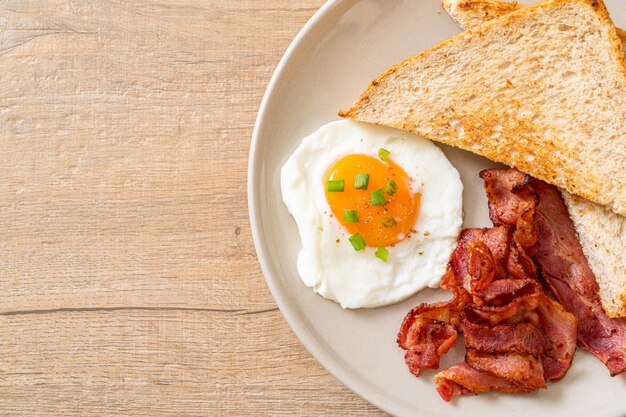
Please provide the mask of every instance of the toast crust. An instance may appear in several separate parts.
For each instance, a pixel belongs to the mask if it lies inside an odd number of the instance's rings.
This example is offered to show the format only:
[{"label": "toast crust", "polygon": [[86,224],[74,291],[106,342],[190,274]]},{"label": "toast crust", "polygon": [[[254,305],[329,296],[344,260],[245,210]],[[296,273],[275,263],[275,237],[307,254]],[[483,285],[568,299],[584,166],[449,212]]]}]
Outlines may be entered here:
[{"label": "toast crust", "polygon": [[[529,16],[576,3],[590,8],[601,23],[604,38],[610,46],[611,57],[621,80],[626,80],[626,60],[622,52],[622,43],[602,0],[546,0],[535,5],[524,7],[461,33],[392,66],[375,79],[349,110],[339,112],[340,116],[366,122],[385,125],[417,133],[428,138],[477,153],[495,161],[510,165],[582,197],[610,207],[619,214],[626,215],[626,193],[622,187],[624,181],[621,175],[611,188],[600,175],[581,178],[580,167],[569,161],[581,161],[575,150],[563,145],[565,138],[554,135],[538,134],[542,127],[536,125],[532,117],[503,120],[503,116],[486,111],[475,117],[470,113],[455,116],[454,109],[446,109],[431,118],[428,127],[415,121],[411,114],[413,109],[408,109],[406,113],[397,118],[381,116],[373,100],[378,92],[386,87],[395,88],[384,85],[386,80],[408,68],[415,62],[423,63],[427,57],[431,66],[444,65],[448,62],[447,53],[456,45],[470,44],[472,40],[485,38],[490,32],[522,20]],[[508,136],[518,136],[515,140],[515,153],[503,148],[510,144],[503,140],[490,140],[491,145],[484,143],[477,147],[484,138],[493,138],[497,133],[492,126],[501,126]],[[521,108],[523,104],[513,97],[496,104]],[[455,132],[455,128],[448,124],[456,117],[462,117],[462,133]],[[611,193],[619,193],[611,198],[605,196]]]}]

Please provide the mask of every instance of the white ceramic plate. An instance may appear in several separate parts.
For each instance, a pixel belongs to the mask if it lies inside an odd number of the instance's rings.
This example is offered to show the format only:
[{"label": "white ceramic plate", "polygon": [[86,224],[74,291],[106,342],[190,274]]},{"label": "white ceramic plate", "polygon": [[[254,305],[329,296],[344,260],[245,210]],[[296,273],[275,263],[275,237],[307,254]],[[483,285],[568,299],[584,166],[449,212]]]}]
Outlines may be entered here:
[{"label": "white ceramic plate", "polygon": [[[301,246],[295,223],[282,202],[279,182],[281,166],[303,138],[325,123],[338,119],[337,111],[350,105],[376,76],[390,65],[458,32],[458,27],[442,9],[438,0],[338,0],[327,2],[304,27],[286,52],[271,81],[259,112],[251,147],[248,185],[251,222],[259,260],[272,293],[289,324],[305,346],[326,369],[359,395],[389,413],[400,416],[547,416],[622,417],[626,415],[626,376],[610,378],[607,369],[592,356],[579,350],[566,377],[548,389],[524,395],[491,393],[454,399],[451,403],[444,403],[435,391],[432,370],[416,378],[408,372],[403,360],[403,352],[396,344],[396,333],[405,314],[418,303],[448,298],[443,290],[427,290],[398,305],[377,309],[350,311],[315,294],[301,282],[296,270],[296,256]],[[477,174],[481,169],[494,166],[491,162],[466,152],[442,146],[445,153],[461,174],[465,189],[464,195],[465,227],[490,226],[482,183]],[[626,10],[622,0],[607,0],[616,24],[626,27]],[[442,360],[442,367],[462,359],[462,352],[458,350]]]}]

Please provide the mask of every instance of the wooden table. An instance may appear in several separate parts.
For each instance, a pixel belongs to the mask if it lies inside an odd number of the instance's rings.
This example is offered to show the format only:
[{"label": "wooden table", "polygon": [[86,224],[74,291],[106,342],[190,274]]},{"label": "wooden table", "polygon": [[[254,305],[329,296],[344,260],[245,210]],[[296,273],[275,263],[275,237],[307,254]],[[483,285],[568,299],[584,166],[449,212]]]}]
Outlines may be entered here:
[{"label": "wooden table", "polygon": [[0,412],[3,416],[138,415],[152,416],[241,415],[380,415],[379,411],[349,391],[319,366],[301,345],[277,309],[262,276],[251,239],[246,200],[246,169],[252,126],[265,88],[281,55],[302,25],[322,4],[324,0],[145,0],[87,1],[65,0],[32,1],[4,0],[0,2],[0,301]]}]

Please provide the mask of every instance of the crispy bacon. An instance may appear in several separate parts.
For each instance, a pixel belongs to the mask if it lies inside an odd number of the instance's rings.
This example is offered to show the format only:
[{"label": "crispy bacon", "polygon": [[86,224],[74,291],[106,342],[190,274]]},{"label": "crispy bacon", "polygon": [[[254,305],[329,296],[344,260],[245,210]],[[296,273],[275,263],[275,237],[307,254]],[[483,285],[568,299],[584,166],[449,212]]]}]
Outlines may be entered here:
[{"label": "crispy bacon", "polygon": [[[559,349],[563,346],[575,346],[575,326],[570,334],[559,331],[556,336],[551,326],[543,326],[544,322],[550,324],[563,318],[558,315],[562,310],[551,308],[551,302],[544,293],[531,268],[530,273],[516,261],[511,261],[511,246],[515,244],[513,227],[502,226],[489,229],[472,229],[464,231],[453,254],[442,285],[454,293],[452,300],[431,304],[421,304],[407,314],[398,334],[398,345],[406,350],[405,359],[410,372],[419,377],[423,369],[438,369],[441,357],[456,343],[458,332],[463,334],[467,350],[466,361],[436,375],[437,391],[447,401],[454,396],[493,390],[509,392],[526,392],[545,387],[547,381],[567,370],[572,358],[570,349]],[[555,347],[557,337],[569,338]]]},{"label": "crispy bacon", "polygon": [[517,226],[518,220],[523,213],[533,210],[538,201],[537,196],[528,189],[528,183],[531,178],[517,169],[488,169],[480,172],[480,176],[484,181],[486,191],[488,200],[489,214],[494,225],[508,225]]},{"label": "crispy bacon", "polygon": [[474,304],[469,304],[464,307],[463,312],[463,316],[473,321],[482,320],[493,325],[504,323],[514,323],[531,320],[538,323],[538,318],[532,314],[537,308],[541,300],[541,291],[539,286],[535,286],[536,292],[518,297],[505,306],[493,307],[495,306],[481,306]]},{"label": "crispy bacon", "polygon": [[546,343],[546,350],[543,356],[544,376],[546,380],[556,381],[560,379],[565,375],[571,364],[576,347],[577,321],[576,317],[565,310],[562,305],[546,296],[544,296],[536,311],[543,330],[543,336]]},{"label": "crispy bacon", "polygon": [[[578,239],[575,229],[559,191],[553,186],[512,169],[492,169],[481,172],[481,176],[484,180],[489,202],[490,216],[495,225],[517,225],[519,231],[519,219],[525,218],[532,207],[535,230],[530,232],[537,235],[536,243],[526,252],[535,260],[550,291],[561,304],[578,319],[578,341],[581,347],[593,354],[605,364],[613,376],[626,371],[626,319],[612,319],[607,316],[602,307],[598,292],[597,281],[589,266]],[[562,364],[556,368],[562,369]]]},{"label": "crispy bacon", "polygon": [[491,353],[472,349],[468,349],[465,359],[467,364],[480,371],[488,372],[502,379],[515,382],[525,387],[536,389],[546,387],[544,376],[543,364],[539,356],[512,352],[500,353]]},{"label": "crispy bacon", "polygon": [[419,376],[422,369],[436,369],[439,367],[440,359],[455,343],[457,338],[457,332],[453,326],[440,321],[426,318],[418,317],[413,323],[409,329],[407,335],[405,361],[409,368],[410,372],[417,376]]},{"label": "crispy bacon", "polygon": [[440,286],[454,293],[452,300],[433,304],[421,304],[407,314],[398,334],[398,345],[406,351],[405,360],[412,374],[419,376],[423,369],[438,369],[441,357],[456,343],[458,334],[463,334],[467,353],[464,362],[438,373],[435,377],[437,391],[446,402],[455,396],[494,390],[505,392],[527,392],[546,387],[546,382],[561,379],[570,367],[576,345],[577,319],[546,294],[539,280],[534,258],[543,246],[544,231],[536,219],[541,213],[538,207],[539,197],[530,187],[531,179],[515,170],[505,176],[496,169],[480,173],[485,180],[490,204],[490,215],[496,225],[492,228],[463,230]]},{"label": "crispy bacon", "polygon": [[[442,288],[447,289],[454,292],[458,292],[459,288],[463,288],[467,291],[471,291],[472,272],[477,272],[469,270],[475,268],[474,261],[482,256],[487,256],[484,249],[487,248],[489,252],[488,255],[490,259],[484,261],[494,264],[495,268],[493,272],[494,276],[488,279],[489,281],[506,276],[506,272],[503,266],[509,251],[508,248],[512,237],[512,233],[510,228],[506,226],[489,228],[479,229],[466,229],[461,232],[457,246],[451,258],[451,274],[450,279],[444,279],[441,284]],[[483,249],[480,251],[471,249],[479,247]],[[474,277],[474,281],[481,278]]]},{"label": "crispy bacon", "polygon": [[421,304],[411,310],[406,316],[397,337],[397,342],[400,347],[406,350],[405,361],[411,373],[419,377],[421,369],[437,369],[441,358],[455,343],[457,339],[457,333],[455,326],[460,320],[459,296],[448,301],[431,304]]},{"label": "crispy bacon", "polygon": [[445,401],[449,401],[453,396],[473,394],[490,391],[496,391],[512,393],[523,393],[530,392],[536,389],[535,387],[523,385],[514,381],[501,378],[489,372],[478,370],[463,362],[455,365],[435,375],[435,382],[436,390]]},{"label": "crispy bacon", "polygon": [[419,317],[450,324],[455,326],[460,323],[461,309],[460,305],[465,304],[458,299],[464,296],[458,296],[450,300],[431,304],[422,303],[408,312],[405,318],[398,333],[397,342],[400,347],[407,348],[409,343],[408,339],[409,331],[415,322]]},{"label": "crispy bacon", "polygon": [[467,255],[467,278],[464,283],[464,287],[469,293],[482,295],[483,290],[491,284],[495,274],[495,261],[490,250],[485,243],[478,241],[471,241],[466,243]]},{"label": "crispy bacon", "polygon": [[477,323],[473,322],[468,319],[464,319],[461,326],[461,330],[464,335],[466,348],[469,348],[492,353],[505,353],[509,352],[530,354],[533,355],[542,355],[546,349],[546,342],[540,329],[534,324],[530,322],[524,322],[505,324],[492,325],[489,323]]},{"label": "crispy bacon", "polygon": [[487,305],[492,306],[502,306],[508,304],[518,297],[536,292],[539,286],[538,282],[536,280],[528,279],[517,279],[505,278],[493,282],[482,291],[482,298]]}]

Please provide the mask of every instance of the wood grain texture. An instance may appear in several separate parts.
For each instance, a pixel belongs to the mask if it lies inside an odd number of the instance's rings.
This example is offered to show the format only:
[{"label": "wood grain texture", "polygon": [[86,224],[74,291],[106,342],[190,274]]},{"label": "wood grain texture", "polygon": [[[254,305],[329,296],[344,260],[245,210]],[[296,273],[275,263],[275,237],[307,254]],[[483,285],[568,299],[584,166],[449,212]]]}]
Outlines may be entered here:
[{"label": "wood grain texture", "polygon": [[265,87],[283,51],[308,18],[322,5],[323,0],[264,0],[92,1],[52,0],[44,2],[0,0],[0,345],[0,414],[4,416],[119,416],[382,415],[335,380],[305,351],[278,311],[260,272],[251,238],[246,205],[246,168],[252,127]]}]

